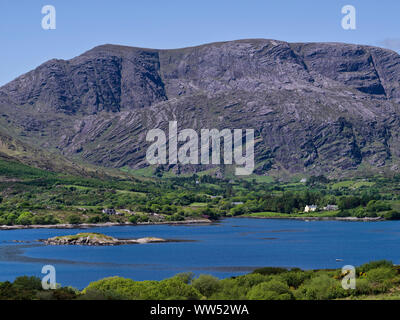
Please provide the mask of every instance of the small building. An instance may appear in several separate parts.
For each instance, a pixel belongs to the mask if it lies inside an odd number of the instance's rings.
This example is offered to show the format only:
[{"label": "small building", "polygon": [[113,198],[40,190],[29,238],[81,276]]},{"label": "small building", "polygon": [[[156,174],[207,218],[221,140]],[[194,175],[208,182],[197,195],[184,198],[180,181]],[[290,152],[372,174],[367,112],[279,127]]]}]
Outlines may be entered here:
[{"label": "small building", "polygon": [[218,198],[222,198],[220,199],[224,198],[220,195],[215,196],[213,195],[208,196],[212,199]]},{"label": "small building", "polygon": [[233,205],[237,206],[235,205],[241,205],[245,203],[238,201],[240,202],[232,202],[232,206]]},{"label": "small building", "polygon": [[306,205],[304,211],[305,212],[315,212],[317,209],[317,205]]},{"label": "small building", "polygon": [[307,178],[302,178],[300,181],[300,183],[306,183],[307,182]]},{"label": "small building", "polygon": [[114,215],[116,214],[116,210],[114,209],[104,209],[103,208],[102,213],[110,215]]},{"label": "small building", "polygon": [[340,208],[336,205],[332,205],[328,204],[327,206],[322,209],[325,211],[335,211],[339,209]]}]

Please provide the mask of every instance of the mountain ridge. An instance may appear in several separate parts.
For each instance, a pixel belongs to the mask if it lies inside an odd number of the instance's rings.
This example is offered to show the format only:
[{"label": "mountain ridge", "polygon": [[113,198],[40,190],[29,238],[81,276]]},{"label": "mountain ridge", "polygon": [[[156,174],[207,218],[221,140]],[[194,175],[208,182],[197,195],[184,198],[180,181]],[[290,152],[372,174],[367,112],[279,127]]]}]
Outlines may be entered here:
[{"label": "mountain ridge", "polygon": [[[98,46],[70,60],[51,60],[0,88],[0,110],[9,122],[0,121],[1,126],[13,128],[19,138],[21,133],[29,132],[29,142],[45,148],[54,148],[66,157],[74,157],[100,166],[141,168],[147,165],[144,157],[146,148],[145,132],[156,127],[166,129],[168,121],[177,120],[180,128],[254,128],[260,142],[256,144],[257,173],[264,174],[285,169],[292,173],[322,173],[333,174],[340,171],[355,170],[363,164],[378,168],[388,166],[393,171],[398,171],[399,141],[398,129],[400,110],[400,57],[396,52],[378,47],[336,43],[288,43],[283,41],[263,39],[243,39],[236,41],[220,42],[179,49],[148,49],[114,45]],[[199,169],[172,166],[175,171]]]}]

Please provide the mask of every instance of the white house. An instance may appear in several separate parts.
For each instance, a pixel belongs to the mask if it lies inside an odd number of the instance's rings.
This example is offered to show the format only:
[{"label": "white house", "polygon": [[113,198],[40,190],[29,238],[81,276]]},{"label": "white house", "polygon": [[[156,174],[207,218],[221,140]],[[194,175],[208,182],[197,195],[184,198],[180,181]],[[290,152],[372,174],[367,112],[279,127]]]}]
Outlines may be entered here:
[{"label": "white house", "polygon": [[317,209],[317,205],[306,205],[304,211],[305,212],[315,212]]},{"label": "white house", "polygon": [[245,204],[243,202],[239,201],[237,202],[232,202],[232,205],[236,205],[234,206],[239,205]]},{"label": "white house", "polygon": [[115,215],[119,216],[124,215],[123,213],[119,212],[114,209],[104,209],[103,208],[102,213],[110,215]]},{"label": "white house", "polygon": [[328,204],[327,206],[323,208],[323,210],[328,211],[335,211],[339,209],[340,208],[336,205],[332,205]]},{"label": "white house", "polygon": [[110,215],[114,215],[116,214],[116,210],[114,209],[104,209],[103,208],[102,213]]}]

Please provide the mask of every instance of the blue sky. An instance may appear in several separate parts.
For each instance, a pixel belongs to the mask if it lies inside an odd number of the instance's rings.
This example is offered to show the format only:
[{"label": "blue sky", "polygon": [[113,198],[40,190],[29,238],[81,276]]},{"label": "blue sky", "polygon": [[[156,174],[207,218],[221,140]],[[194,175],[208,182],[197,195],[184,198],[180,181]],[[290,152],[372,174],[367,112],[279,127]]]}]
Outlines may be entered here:
[{"label": "blue sky", "polygon": [[[101,44],[109,43],[152,48],[176,48],[197,45],[210,42],[250,38],[267,38],[295,42],[306,42],[321,41],[356,43],[390,47],[400,52],[400,0],[394,0],[236,0],[150,0],[108,0],[0,0],[0,84],[1,85],[53,58],[69,59]],[[341,8],[349,3],[357,9],[357,30],[344,30],[341,26],[342,13]],[[44,5],[53,5],[56,9],[56,30],[43,30],[41,26],[42,15],[41,10]]]}]

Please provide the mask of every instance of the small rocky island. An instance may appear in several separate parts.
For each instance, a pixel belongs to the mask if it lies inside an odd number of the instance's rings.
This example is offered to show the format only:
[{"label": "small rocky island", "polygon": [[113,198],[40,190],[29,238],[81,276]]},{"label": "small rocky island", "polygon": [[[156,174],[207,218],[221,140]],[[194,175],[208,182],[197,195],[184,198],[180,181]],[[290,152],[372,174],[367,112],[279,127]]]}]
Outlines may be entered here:
[{"label": "small rocky island", "polygon": [[167,242],[169,241],[161,238],[149,237],[134,239],[118,239],[113,237],[98,233],[78,233],[80,234],[62,236],[58,236],[46,239],[38,240],[48,245],[76,245],[99,246],[110,246],[128,244],[138,244],[160,242]]}]

